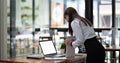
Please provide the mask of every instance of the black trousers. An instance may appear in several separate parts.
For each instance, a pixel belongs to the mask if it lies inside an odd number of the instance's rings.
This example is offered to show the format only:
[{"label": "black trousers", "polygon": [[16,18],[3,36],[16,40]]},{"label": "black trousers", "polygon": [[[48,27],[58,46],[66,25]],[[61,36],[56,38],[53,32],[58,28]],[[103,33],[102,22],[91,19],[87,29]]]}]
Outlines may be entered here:
[{"label": "black trousers", "polygon": [[86,52],[87,54],[86,63],[105,63],[105,50],[101,43],[98,41],[96,37],[92,37],[94,38],[88,39],[86,40],[84,44],[85,46]]}]

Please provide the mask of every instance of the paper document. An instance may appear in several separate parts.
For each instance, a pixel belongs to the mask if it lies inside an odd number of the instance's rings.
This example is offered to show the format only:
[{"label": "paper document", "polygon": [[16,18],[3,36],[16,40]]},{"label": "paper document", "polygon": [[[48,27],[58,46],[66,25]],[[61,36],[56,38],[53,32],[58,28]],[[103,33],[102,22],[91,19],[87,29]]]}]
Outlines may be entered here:
[{"label": "paper document", "polygon": [[32,55],[27,55],[27,58],[41,58],[43,57],[39,54],[30,54]]}]

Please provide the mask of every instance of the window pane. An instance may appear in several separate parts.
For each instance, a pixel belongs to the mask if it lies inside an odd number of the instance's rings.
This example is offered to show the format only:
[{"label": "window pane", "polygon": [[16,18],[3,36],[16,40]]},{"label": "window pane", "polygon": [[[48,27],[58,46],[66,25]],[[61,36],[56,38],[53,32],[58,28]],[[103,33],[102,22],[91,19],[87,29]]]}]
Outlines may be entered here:
[{"label": "window pane", "polygon": [[116,17],[115,26],[118,28],[120,28],[120,0],[116,0]]},{"label": "window pane", "polygon": [[60,27],[64,25],[63,13],[65,12],[63,12],[64,8],[64,4],[63,0],[51,0],[51,27]]},{"label": "window pane", "polygon": [[[76,9],[80,15],[84,17],[85,15],[85,4],[84,0],[51,0],[51,27],[68,27],[67,24],[66,20],[65,22],[64,20],[63,13],[64,15],[64,10],[68,7],[72,7]],[[71,4],[72,4],[72,5],[71,6]],[[59,24],[58,25],[58,23],[59,23]]]},{"label": "window pane", "polygon": [[[85,0],[67,0],[66,8],[67,7],[72,7],[76,9],[78,11],[79,15],[83,16],[84,18],[85,14]],[[72,5],[71,6],[71,4],[72,4]]]},{"label": "window pane", "polygon": [[112,4],[111,0],[94,0],[93,10],[94,14],[93,12],[94,18],[94,27],[97,28],[111,28],[112,26],[112,7],[111,2]]},{"label": "window pane", "polygon": [[7,14],[8,12],[7,19],[7,49],[8,57],[10,57],[10,53],[9,55],[10,51],[10,2],[11,1],[7,0],[7,8],[8,6]]},{"label": "window pane", "polygon": [[49,25],[49,11],[50,13],[49,6],[50,8],[49,4],[49,0],[35,0],[35,28],[46,28],[47,27],[48,29]]},{"label": "window pane", "polygon": [[32,28],[33,24],[32,19],[32,0],[19,0],[17,1],[16,2],[16,56],[22,55],[25,54],[31,54],[32,52],[32,41],[33,37],[32,33],[33,29]]},{"label": "window pane", "polygon": [[[75,8],[80,16],[85,17],[85,0],[66,0],[66,5],[65,3],[66,7],[64,8],[71,7]],[[69,23],[65,21],[66,26],[67,24]],[[71,4],[72,4],[72,5],[71,6]],[[67,25],[67,27],[68,27],[68,26]]]},{"label": "window pane", "polygon": [[[116,14],[115,18],[116,16],[115,22],[115,26],[116,28],[120,28],[120,0],[116,0],[115,4],[117,5],[115,5],[116,7],[115,11],[116,9],[115,13],[116,12],[115,16]],[[120,46],[120,31],[117,30],[116,33],[116,39],[115,37],[116,41],[115,39],[116,43],[116,46]]]}]

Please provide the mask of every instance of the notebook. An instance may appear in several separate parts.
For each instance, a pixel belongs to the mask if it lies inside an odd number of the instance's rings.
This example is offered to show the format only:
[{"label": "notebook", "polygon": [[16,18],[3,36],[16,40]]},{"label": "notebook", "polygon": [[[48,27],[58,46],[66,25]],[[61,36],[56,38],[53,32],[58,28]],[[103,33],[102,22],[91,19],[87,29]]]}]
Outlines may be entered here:
[{"label": "notebook", "polygon": [[45,58],[48,58],[49,56],[49,59],[52,58],[54,59],[55,57],[57,60],[57,56],[59,60],[61,57],[61,59],[65,59],[66,58],[62,58],[66,56],[64,55],[57,54],[57,52],[55,46],[52,41],[53,40],[48,40],[50,41],[43,41],[39,42],[40,44],[40,45],[42,52],[43,53]]}]

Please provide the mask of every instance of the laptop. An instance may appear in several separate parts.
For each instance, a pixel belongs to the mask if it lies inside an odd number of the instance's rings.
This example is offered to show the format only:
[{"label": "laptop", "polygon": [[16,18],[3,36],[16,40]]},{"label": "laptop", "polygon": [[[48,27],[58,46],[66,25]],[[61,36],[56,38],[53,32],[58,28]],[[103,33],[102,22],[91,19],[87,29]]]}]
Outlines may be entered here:
[{"label": "laptop", "polygon": [[39,42],[42,52],[45,58],[46,57],[65,57],[65,54],[61,55],[63,54],[57,54],[57,51],[53,42],[51,41],[53,40],[48,40],[50,41],[43,41]]}]

